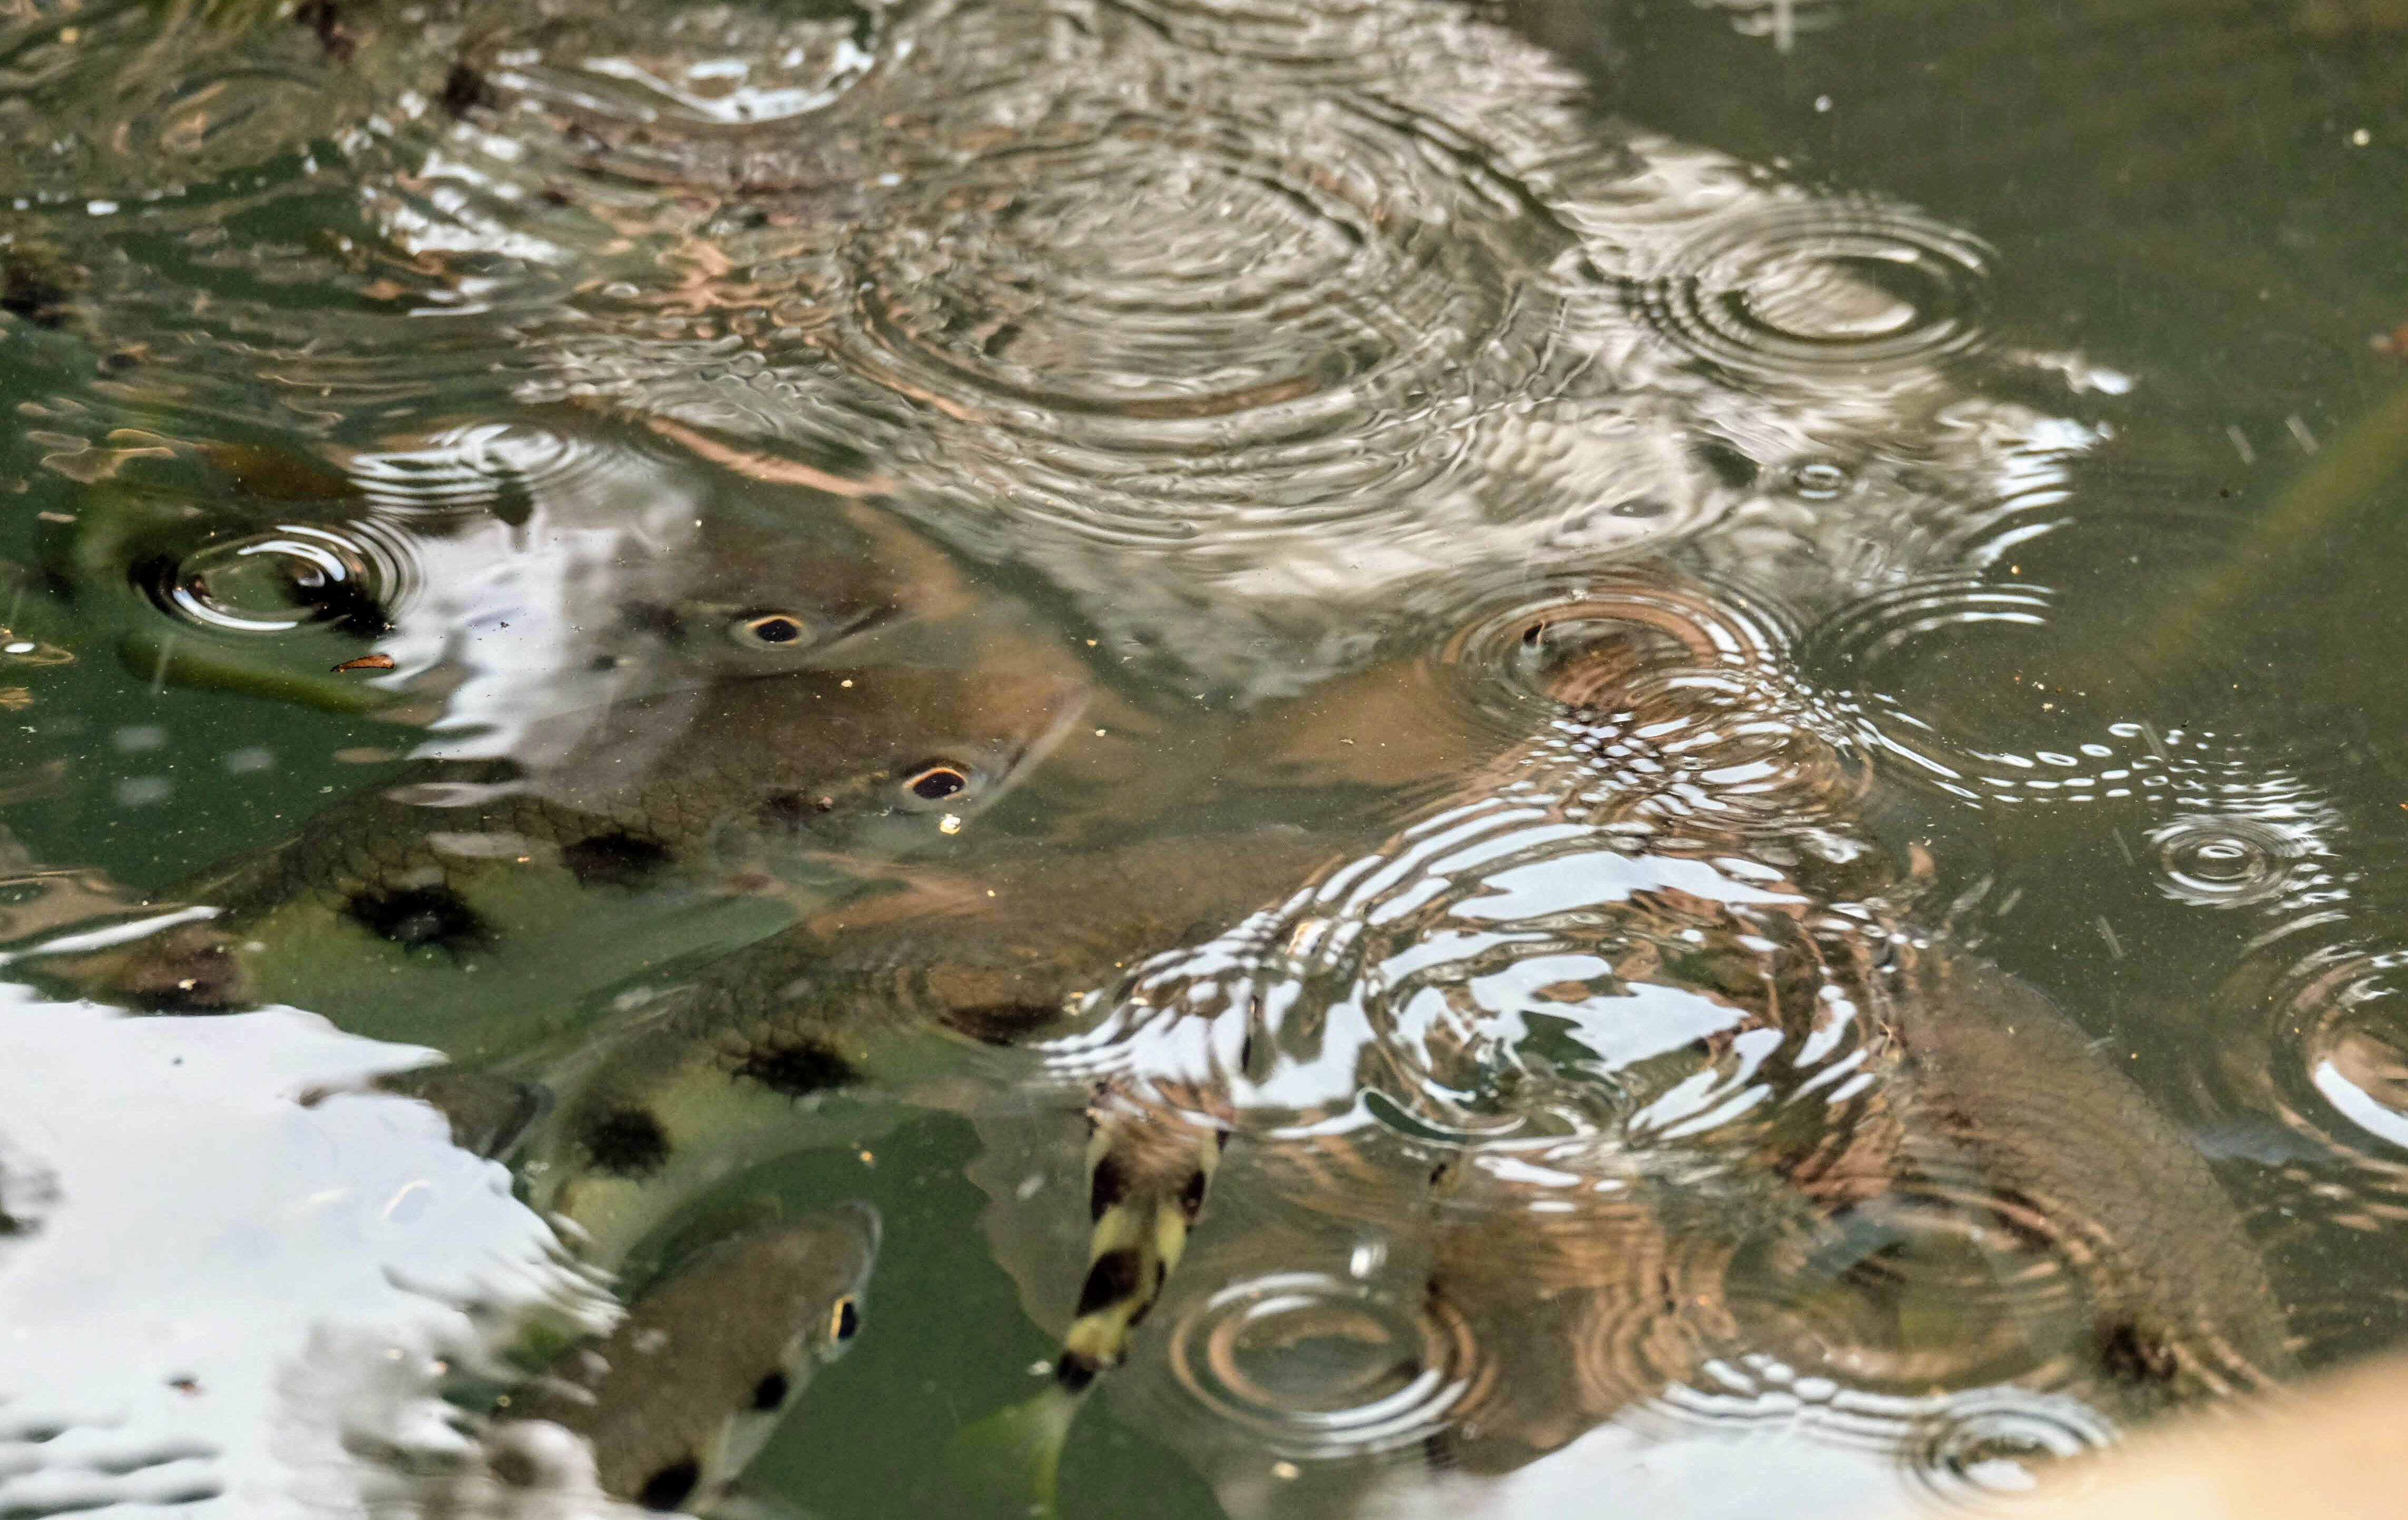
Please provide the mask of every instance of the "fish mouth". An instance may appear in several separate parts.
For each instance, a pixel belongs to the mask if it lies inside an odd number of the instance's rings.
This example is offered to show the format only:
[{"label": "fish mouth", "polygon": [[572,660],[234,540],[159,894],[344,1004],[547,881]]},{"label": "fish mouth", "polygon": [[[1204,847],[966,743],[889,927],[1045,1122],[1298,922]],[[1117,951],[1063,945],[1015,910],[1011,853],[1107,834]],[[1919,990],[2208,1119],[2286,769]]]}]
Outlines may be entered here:
[{"label": "fish mouth", "polygon": [[[1028,702],[1031,722],[1018,735],[970,741],[931,739],[870,774],[853,778],[821,794],[808,788],[782,788],[766,802],[761,817],[819,842],[813,858],[845,870],[860,868],[925,846],[928,828],[948,836],[1006,797],[1030,775],[1072,731],[1092,695],[1086,684],[1065,680],[1054,682]],[[959,784],[953,790],[913,796],[912,780],[949,772],[959,782],[975,775],[977,784]]]},{"label": "fish mouth", "polygon": [[241,961],[236,938],[210,921],[214,909],[182,909],[130,927],[145,931],[87,949],[68,938],[41,948],[41,967],[80,985],[86,994],[153,1013],[177,1015],[225,1013],[255,1005],[253,982]]},{"label": "fish mouth", "polygon": [[1092,689],[1081,683],[1065,681],[1056,682],[1042,700],[1039,710],[1047,714],[1041,726],[1031,738],[1008,753],[996,782],[973,804],[976,810],[984,810],[1011,791],[1068,737],[1092,697]]},{"label": "fish mouth", "polygon": [[873,1261],[882,1242],[882,1219],[876,1207],[866,1200],[848,1200],[829,1207],[823,1213],[831,1227],[849,1231],[859,1243],[866,1261]]},{"label": "fish mouth", "polygon": [[864,1296],[874,1270],[882,1240],[882,1222],[879,1211],[866,1200],[847,1200],[815,1212],[794,1226],[809,1235],[810,1252],[816,1258],[846,1264],[850,1269],[841,1273],[842,1285],[838,1297],[858,1299]]}]

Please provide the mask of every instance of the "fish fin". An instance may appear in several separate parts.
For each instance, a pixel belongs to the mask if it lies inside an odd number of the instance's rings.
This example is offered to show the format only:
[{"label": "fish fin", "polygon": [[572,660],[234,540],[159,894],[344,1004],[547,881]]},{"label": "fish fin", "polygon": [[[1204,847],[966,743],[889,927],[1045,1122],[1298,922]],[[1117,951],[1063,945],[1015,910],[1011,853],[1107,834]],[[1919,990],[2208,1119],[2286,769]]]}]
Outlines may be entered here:
[{"label": "fish fin", "polygon": [[1087,1164],[1092,1227],[1088,1265],[1074,1318],[1064,1338],[1051,1387],[960,1430],[947,1449],[953,1475],[982,1496],[1011,1497],[1033,1520],[1055,1520],[1059,1467],[1072,1422],[1097,1373],[1122,1360],[1132,1332],[1159,1299],[1167,1279],[1179,1261],[1228,1136],[1224,1129],[1188,1126],[1113,1099],[1105,1087],[1089,1106]]},{"label": "fish fin", "polygon": [[1059,1468],[1070,1427],[1084,1398],[1057,1382],[1030,1398],[980,1420],[957,1432],[947,1445],[947,1463],[953,1480],[980,1497],[1007,1500],[1030,1520],[1056,1520]]}]

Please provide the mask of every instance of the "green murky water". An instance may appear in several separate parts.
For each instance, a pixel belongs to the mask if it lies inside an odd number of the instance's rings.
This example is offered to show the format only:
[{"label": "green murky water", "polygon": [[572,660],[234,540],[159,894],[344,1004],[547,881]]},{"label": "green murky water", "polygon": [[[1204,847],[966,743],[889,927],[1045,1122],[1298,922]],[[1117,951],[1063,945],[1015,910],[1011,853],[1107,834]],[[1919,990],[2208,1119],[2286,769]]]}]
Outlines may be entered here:
[{"label": "green murky water", "polygon": [[2014,1505],[2037,1475],[2176,1412],[2250,1398],[2400,1341],[2408,1031],[2395,1010],[2408,896],[2393,573],[2408,408],[2398,183],[2408,22],[2386,4],[1431,4],[1197,0],[177,7],[58,2],[0,12],[0,1514],[980,1513],[1863,1515]]}]

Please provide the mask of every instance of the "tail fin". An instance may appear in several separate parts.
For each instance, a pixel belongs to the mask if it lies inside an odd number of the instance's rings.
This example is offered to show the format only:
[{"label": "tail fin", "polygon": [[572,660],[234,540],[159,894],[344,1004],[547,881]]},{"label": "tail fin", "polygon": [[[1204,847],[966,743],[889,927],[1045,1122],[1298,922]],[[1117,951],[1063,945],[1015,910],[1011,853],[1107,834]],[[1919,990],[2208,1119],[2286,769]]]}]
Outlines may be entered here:
[{"label": "tail fin", "polygon": [[1154,1305],[1183,1250],[1227,1137],[1226,1130],[1196,1128],[1111,1099],[1109,1089],[1099,1089],[1087,1112],[1090,1134],[1087,1156],[1093,1225],[1088,1266],[1075,1314],[1056,1360],[1053,1387],[962,1429],[950,1445],[949,1459],[955,1477],[987,1498],[1006,1497],[1034,1520],[1054,1520],[1061,1455],[1083,1395],[1100,1371],[1121,1361],[1132,1332]]},{"label": "tail fin", "polygon": [[953,1479],[968,1490],[973,1506],[1002,1505],[1008,1513],[1038,1520],[1055,1520],[1059,1466],[1071,1425],[1082,1399],[1057,1384],[1033,1397],[994,1413],[959,1431],[948,1444],[947,1458]]}]

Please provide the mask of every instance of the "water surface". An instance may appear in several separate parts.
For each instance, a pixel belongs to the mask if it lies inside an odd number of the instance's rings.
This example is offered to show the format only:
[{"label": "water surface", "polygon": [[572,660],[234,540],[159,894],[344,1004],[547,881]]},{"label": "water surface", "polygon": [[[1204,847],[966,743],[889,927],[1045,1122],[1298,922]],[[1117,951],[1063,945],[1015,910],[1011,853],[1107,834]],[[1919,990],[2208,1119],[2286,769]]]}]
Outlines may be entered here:
[{"label": "water surface", "polygon": [[2041,1474],[2173,1412],[2248,1398],[2397,1343],[2408,1139],[2394,597],[2402,269],[2389,220],[2408,32],[2385,6],[1621,4],[1161,0],[224,7],[61,0],[0,15],[0,379],[12,409],[0,528],[0,938],[12,998],[0,1108],[1,1513],[896,1513],[1863,1515],[2013,1508]]}]

